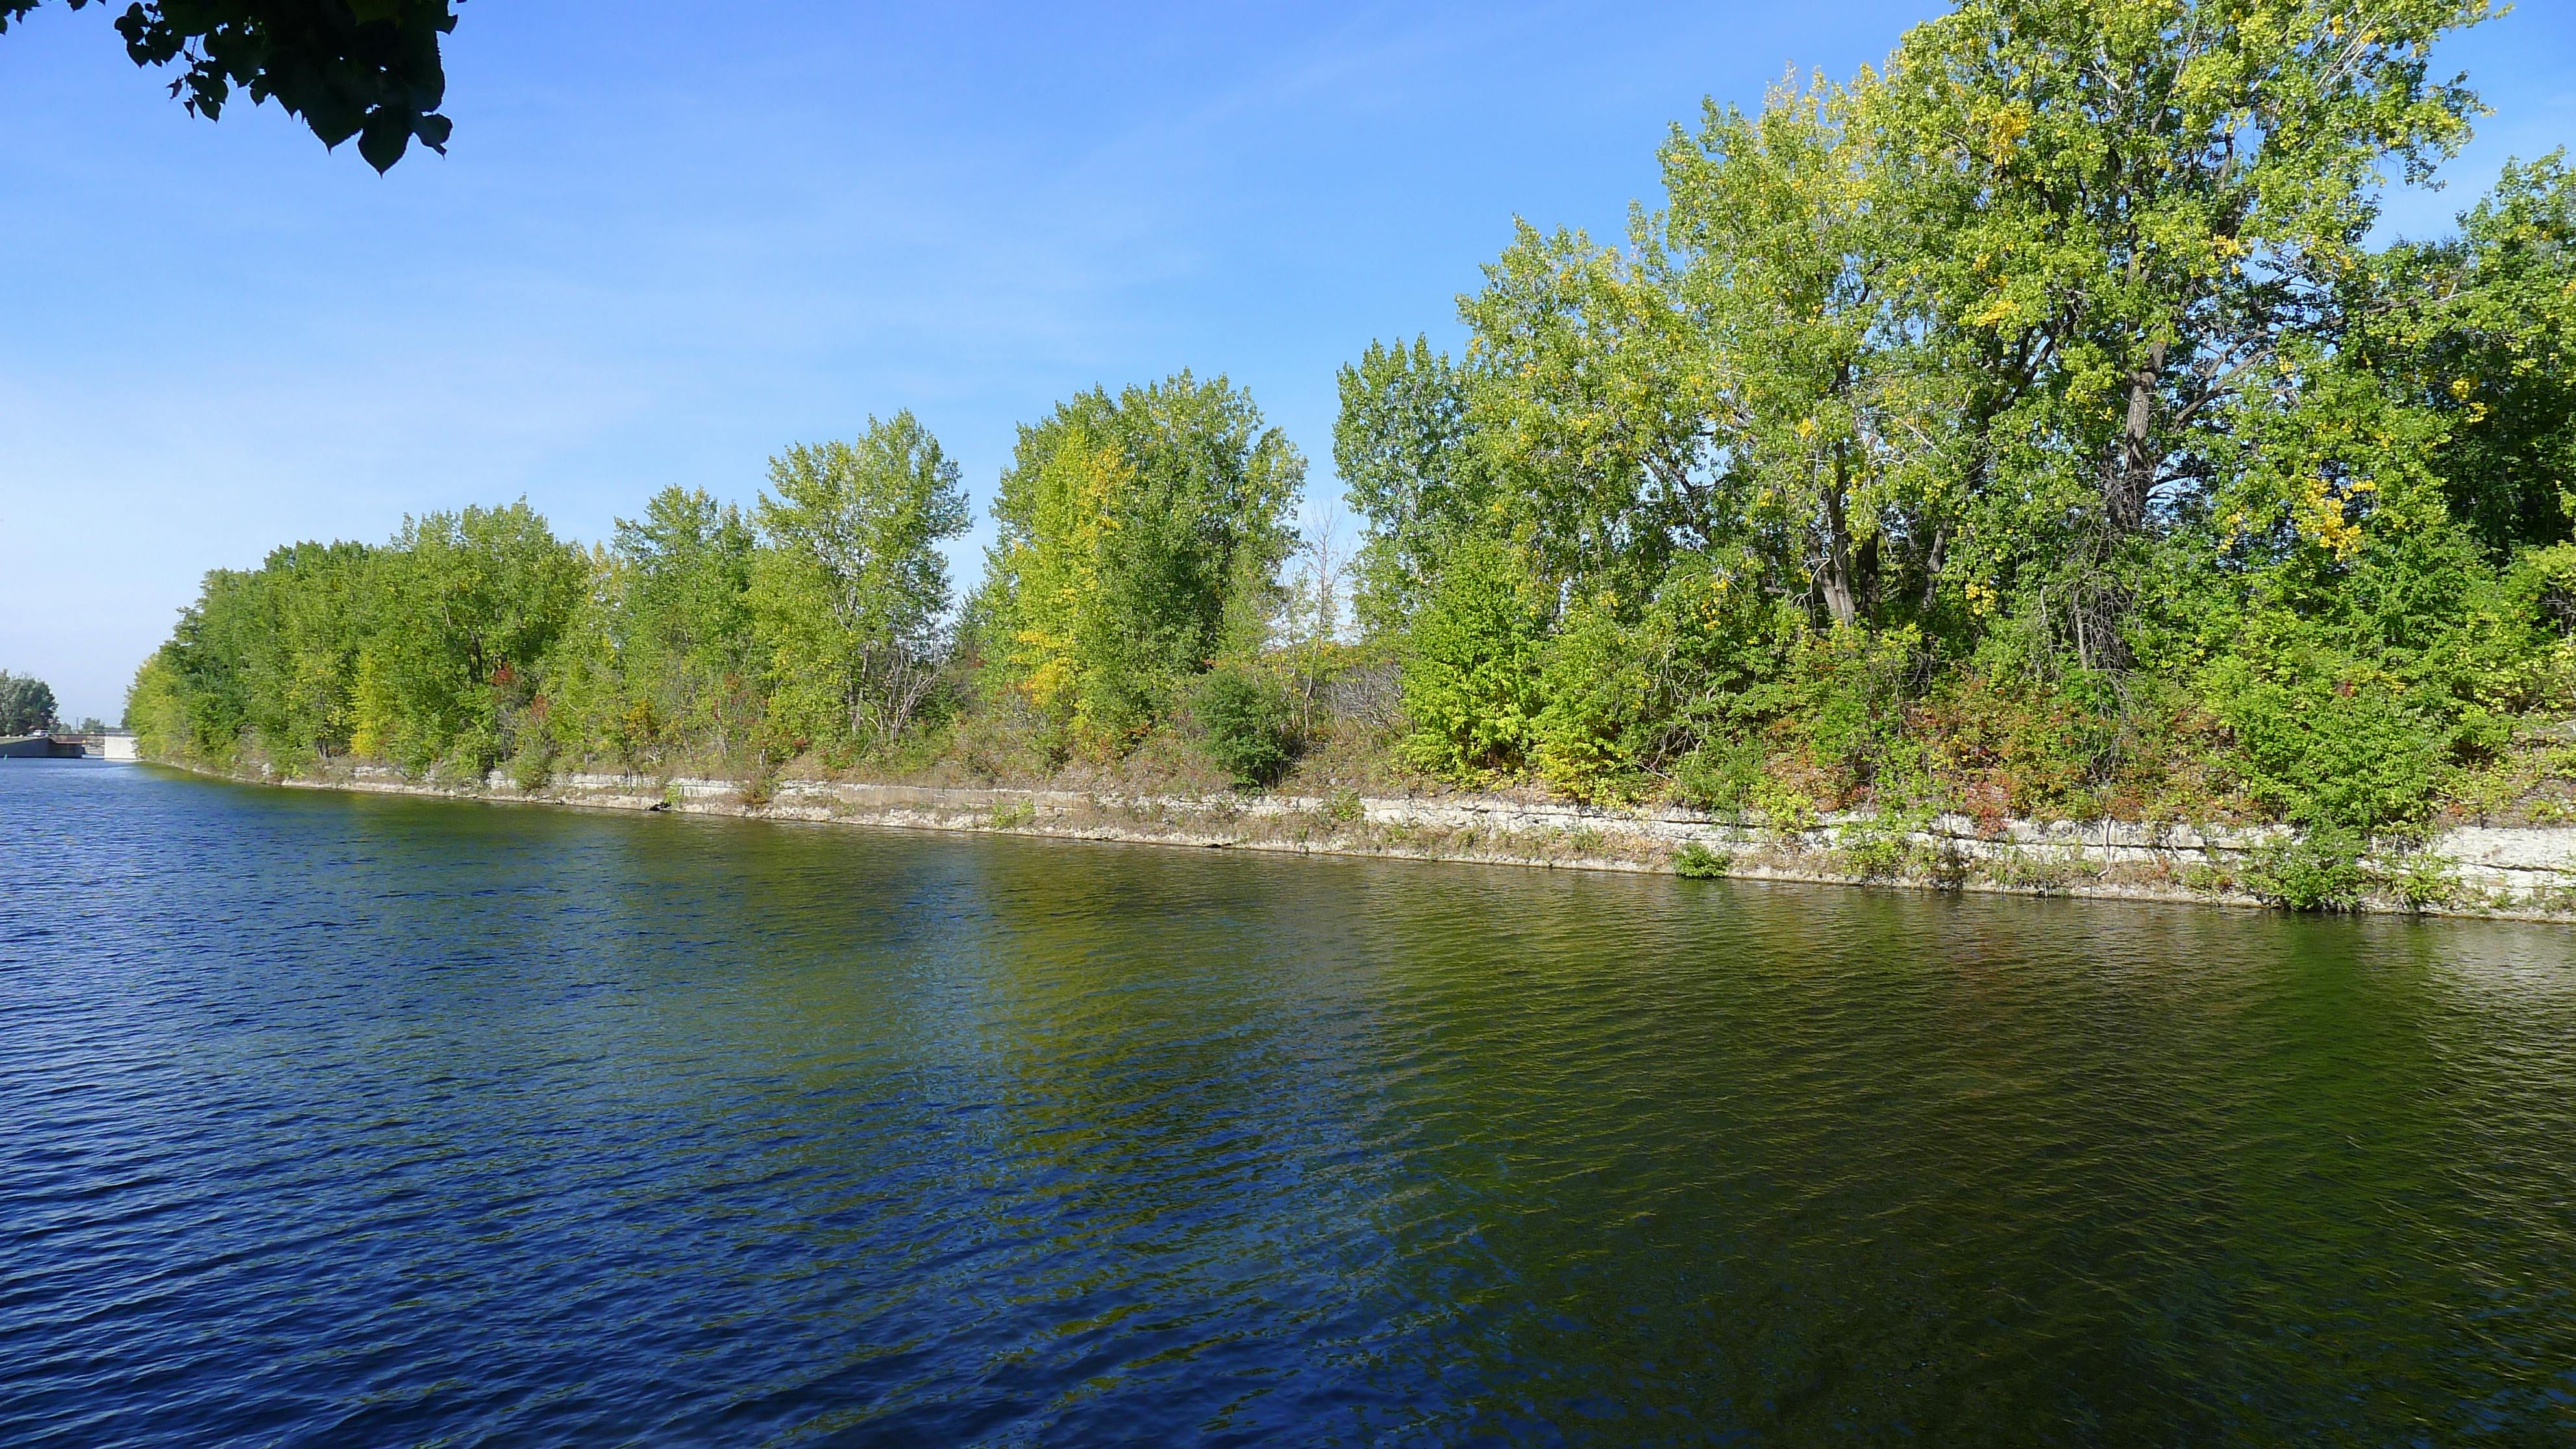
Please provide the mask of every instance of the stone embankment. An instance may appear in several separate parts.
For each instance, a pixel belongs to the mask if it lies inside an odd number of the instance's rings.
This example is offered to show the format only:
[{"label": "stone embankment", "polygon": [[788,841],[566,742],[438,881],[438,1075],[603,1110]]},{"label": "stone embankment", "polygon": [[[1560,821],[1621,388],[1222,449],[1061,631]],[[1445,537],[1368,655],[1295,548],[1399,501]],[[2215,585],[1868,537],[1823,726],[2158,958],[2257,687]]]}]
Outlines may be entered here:
[{"label": "stone embankment", "polygon": [[[1130,796],[1041,789],[923,787],[782,779],[761,787],[725,780],[568,773],[531,792],[496,774],[478,788],[443,788],[366,765],[286,785],[744,817],[1175,845],[2034,894],[2260,905],[2290,834],[2286,830],[2099,821],[2065,822],[1844,814],[1786,823],[1750,823],[1669,806],[1624,810],[1488,796]],[[2413,843],[2387,843],[2362,864],[2362,909],[2576,921],[2576,828],[2461,828]]]}]

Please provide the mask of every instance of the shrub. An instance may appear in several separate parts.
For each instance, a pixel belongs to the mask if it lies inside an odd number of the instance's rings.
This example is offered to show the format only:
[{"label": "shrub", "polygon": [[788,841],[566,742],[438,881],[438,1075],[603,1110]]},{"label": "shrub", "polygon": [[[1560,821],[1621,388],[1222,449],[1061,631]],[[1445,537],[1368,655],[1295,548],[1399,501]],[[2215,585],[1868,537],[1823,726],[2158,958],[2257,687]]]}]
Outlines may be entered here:
[{"label": "shrub", "polygon": [[2294,911],[2348,911],[2358,905],[2370,881],[2361,863],[2364,841],[2354,832],[2326,829],[2303,834],[2257,852],[2248,862],[2245,884],[2259,898]]},{"label": "shrub", "polygon": [[951,725],[949,750],[964,770],[973,777],[998,783],[1048,775],[1064,762],[1059,733],[1050,729],[1047,722],[1013,691],[994,690]]},{"label": "shrub", "polygon": [[2453,862],[2429,851],[2415,850],[2393,859],[2381,873],[2380,883],[2387,896],[2412,913],[2450,904],[2458,896],[2458,884],[2449,872]]},{"label": "shrub", "polygon": [[1847,831],[1842,844],[1842,861],[1849,873],[1865,881],[1893,879],[1902,875],[1911,854],[1908,841],[1902,836],[1875,829]]},{"label": "shrub", "polygon": [[1292,706],[1285,692],[1273,680],[1242,667],[1228,664],[1203,676],[1196,689],[1194,705],[1204,751],[1219,767],[1229,772],[1239,786],[1255,787],[1273,784],[1291,760]]},{"label": "shrub", "polygon": [[1605,599],[1576,609],[1549,645],[1541,675],[1541,692],[1546,702],[1532,723],[1535,764],[1547,784],[1575,799],[1589,800],[1633,798],[1645,781],[1637,766],[1641,729],[1648,713],[1650,688],[1639,637],[1620,625]]},{"label": "shrub", "polygon": [[2067,889],[2080,875],[2090,873],[2082,869],[2078,857],[2062,851],[2024,851],[2016,849],[2004,853],[1987,863],[1989,878],[1999,885],[2040,895],[2048,895]]},{"label": "shrub", "polygon": [[1712,733],[1676,762],[1671,773],[1675,794],[1684,802],[1703,809],[1733,813],[1748,809],[1764,776],[1767,755],[1757,742]]},{"label": "shrub", "polygon": [[2495,583],[2482,615],[2478,654],[2486,665],[2479,693],[2515,709],[2563,710],[2576,705],[2576,542],[2523,550]]},{"label": "shrub", "polygon": [[1522,763],[1540,707],[1540,653],[1544,623],[1525,569],[1505,542],[1472,535],[1451,547],[1413,624],[1403,665],[1403,700],[1412,725],[1405,752],[1423,767],[1457,777]]},{"label": "shrub", "polygon": [[2421,820],[2430,808],[2438,770],[2452,733],[2397,693],[2392,683],[2357,670],[2337,680],[2317,672],[2297,671],[2287,679],[2257,677],[2243,662],[2231,660],[2210,671],[2220,715],[2233,732],[2246,782],[2259,802],[2311,830],[2371,832]]},{"label": "shrub", "polygon": [[754,759],[741,777],[735,793],[738,803],[747,808],[763,808],[775,799],[778,780],[778,763],[762,755]]},{"label": "shrub", "polygon": [[517,749],[509,760],[509,776],[515,786],[523,792],[533,793],[544,788],[552,780],[554,750],[541,731],[532,728],[521,730]]},{"label": "shrub", "polygon": [[1844,625],[1807,641],[1797,655],[1793,688],[1799,700],[1789,723],[1804,737],[1818,764],[1845,773],[1855,784],[1866,785],[1885,762],[1898,733],[1908,681],[1922,639],[1912,627],[1879,634]]},{"label": "shrub", "polygon": [[1714,851],[1699,842],[1687,842],[1675,850],[1673,857],[1674,870],[1679,877],[1690,879],[1712,879],[1725,877],[1731,869],[1732,857],[1729,853]]}]

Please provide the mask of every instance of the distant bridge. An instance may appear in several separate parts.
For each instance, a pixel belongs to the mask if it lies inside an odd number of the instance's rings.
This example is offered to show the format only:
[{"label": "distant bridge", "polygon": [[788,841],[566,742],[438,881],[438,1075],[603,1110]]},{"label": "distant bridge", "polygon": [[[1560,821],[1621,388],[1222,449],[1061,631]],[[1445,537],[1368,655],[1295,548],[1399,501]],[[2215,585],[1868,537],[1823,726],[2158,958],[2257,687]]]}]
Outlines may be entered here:
[{"label": "distant bridge", "polygon": [[0,738],[0,759],[39,758],[97,758],[132,761],[138,758],[135,736],[129,734],[101,734],[67,735],[40,734]]}]

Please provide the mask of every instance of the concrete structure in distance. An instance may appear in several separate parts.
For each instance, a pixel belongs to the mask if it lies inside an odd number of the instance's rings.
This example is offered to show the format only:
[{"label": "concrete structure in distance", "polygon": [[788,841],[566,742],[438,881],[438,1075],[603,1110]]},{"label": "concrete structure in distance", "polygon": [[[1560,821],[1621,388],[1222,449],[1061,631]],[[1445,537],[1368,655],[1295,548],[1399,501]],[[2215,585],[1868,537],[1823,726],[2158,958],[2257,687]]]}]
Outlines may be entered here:
[{"label": "concrete structure in distance", "polygon": [[111,761],[137,762],[139,755],[136,737],[129,733],[106,733],[93,735],[34,735],[0,738],[0,759],[33,758],[101,758]]}]

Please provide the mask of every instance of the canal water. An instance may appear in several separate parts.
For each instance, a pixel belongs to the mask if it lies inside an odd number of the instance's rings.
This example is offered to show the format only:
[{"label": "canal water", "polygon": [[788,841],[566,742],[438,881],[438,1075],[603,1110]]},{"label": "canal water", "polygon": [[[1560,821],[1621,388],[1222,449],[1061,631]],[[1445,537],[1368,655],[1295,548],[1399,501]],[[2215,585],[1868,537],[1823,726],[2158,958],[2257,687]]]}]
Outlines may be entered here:
[{"label": "canal water", "polygon": [[16,1445],[1447,1443],[2531,1444],[2576,1442],[2576,933],[2550,926],[2362,920],[1044,842],[273,791],[94,763],[0,762],[0,1442]]}]

